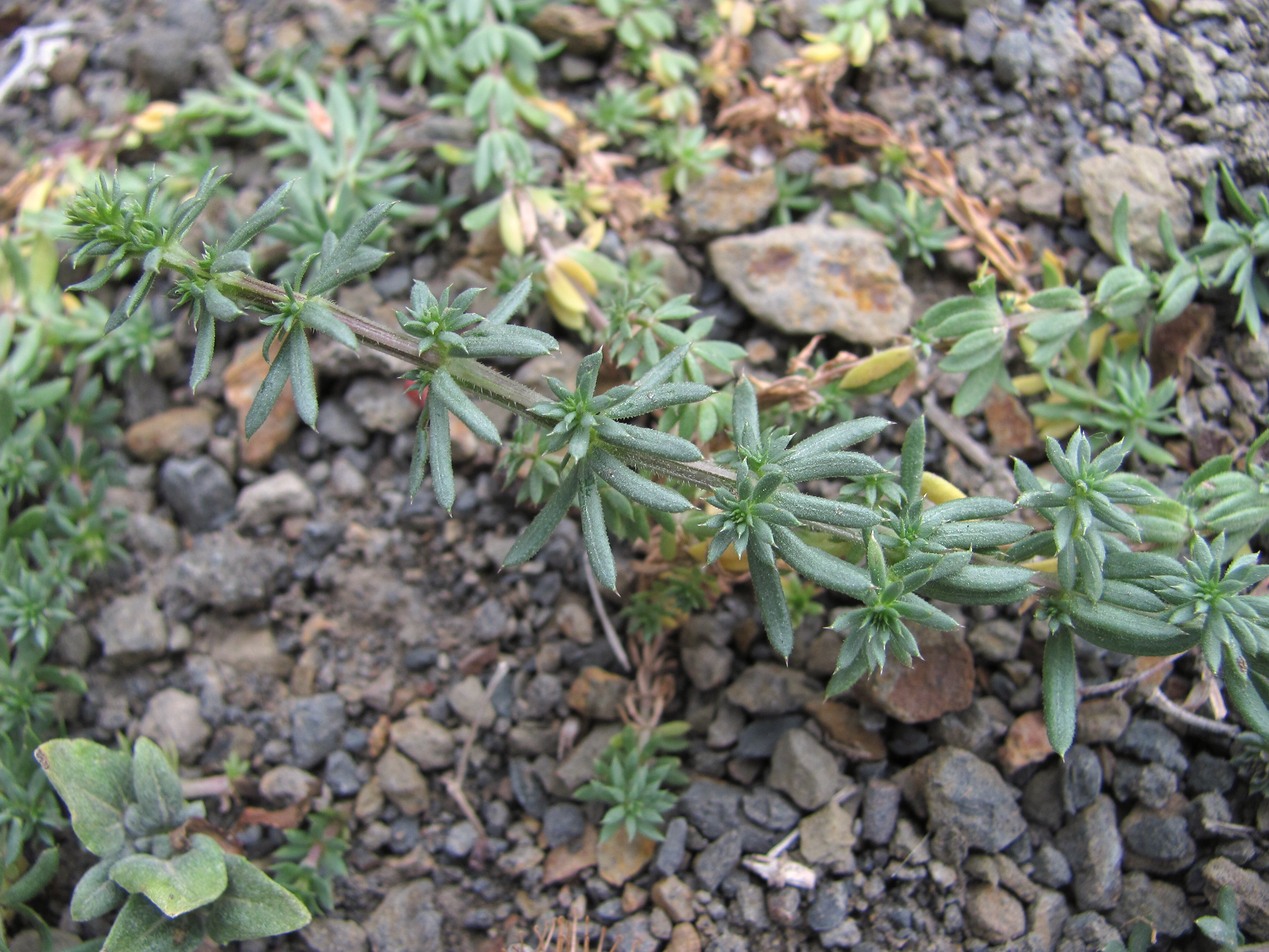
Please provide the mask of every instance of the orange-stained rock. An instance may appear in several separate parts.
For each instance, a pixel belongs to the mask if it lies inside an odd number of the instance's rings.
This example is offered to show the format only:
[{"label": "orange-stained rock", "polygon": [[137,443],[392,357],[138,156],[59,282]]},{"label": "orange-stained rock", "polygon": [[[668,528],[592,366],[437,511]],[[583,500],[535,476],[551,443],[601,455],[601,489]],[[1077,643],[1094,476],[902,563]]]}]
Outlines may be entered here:
[{"label": "orange-stained rock", "polygon": [[212,434],[214,412],[204,404],[190,407],[176,407],[139,421],[128,428],[124,438],[126,448],[133,457],[144,462],[158,462],[172,456],[187,457],[196,455],[203,450]]},{"label": "orange-stained rock", "polygon": [[260,336],[237,347],[233,361],[226,371],[224,379],[226,402],[236,411],[238,423],[239,460],[243,465],[257,469],[263,467],[292,433],[298,421],[290,382],[286,384],[268,418],[249,440],[245,437],[245,420],[257,392],[269,369],[261,353],[264,337]]},{"label": "orange-stained rock", "polygon": [[1028,765],[1041,762],[1054,752],[1047,736],[1042,711],[1037,710],[1027,712],[1018,717],[1010,728],[999,752],[999,762],[1006,772],[1011,773]]},{"label": "orange-stained rock", "polygon": [[829,745],[843,752],[851,760],[868,762],[884,760],[886,753],[885,742],[881,735],[864,727],[857,709],[848,705],[832,701],[815,701],[805,705],[804,710],[811,715],[823,729]]},{"label": "orange-stained rock", "polygon": [[570,879],[582,871],[595,865],[598,861],[598,834],[595,827],[587,826],[580,841],[575,844],[564,844],[551,849],[545,859],[543,866],[543,884],[548,886]]},{"label": "orange-stained rock", "polygon": [[652,859],[657,847],[655,842],[638,834],[633,841],[628,840],[624,828],[598,845],[598,867],[600,876],[612,886],[621,886],[644,869]]},{"label": "orange-stained rock", "polygon": [[974,672],[972,654],[960,632],[943,632],[912,626],[921,656],[909,669],[891,659],[881,672],[862,681],[854,690],[854,696],[876,707],[889,716],[908,724],[925,723],[968,707],[973,700]]}]

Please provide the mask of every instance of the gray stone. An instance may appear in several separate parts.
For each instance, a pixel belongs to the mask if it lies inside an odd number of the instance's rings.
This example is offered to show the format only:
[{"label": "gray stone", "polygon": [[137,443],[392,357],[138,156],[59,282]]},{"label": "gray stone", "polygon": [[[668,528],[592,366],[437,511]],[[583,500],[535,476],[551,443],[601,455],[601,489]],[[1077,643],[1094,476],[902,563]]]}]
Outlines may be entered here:
[{"label": "gray stone", "polygon": [[1200,751],[1192,759],[1185,777],[1186,789],[1192,794],[1213,793],[1226,794],[1235,786],[1237,778],[1236,770],[1227,758],[1215,756],[1205,751]]},{"label": "gray stone", "polygon": [[926,757],[913,768],[924,780],[920,793],[933,831],[948,828],[960,834],[969,847],[987,852],[1000,852],[1026,830],[1026,824],[1015,798],[1015,791],[1002,778],[995,768],[967,751],[945,747]]},{"label": "gray stone", "polygon": [[391,738],[396,747],[424,770],[438,770],[453,767],[456,744],[453,736],[446,727],[424,716],[409,716],[393,724],[391,728]]},{"label": "gray stone", "polygon": [[785,832],[795,826],[801,817],[801,813],[786,799],[775,791],[765,786],[759,786],[742,796],[742,809],[746,817],[764,829],[779,832]]},{"label": "gray stone", "polygon": [[160,657],[166,653],[168,645],[168,630],[162,615],[148,594],[114,597],[102,610],[92,627],[93,633],[101,645],[105,658],[117,667],[129,666]]},{"label": "gray stone", "polygon": [[1187,822],[1181,812],[1137,807],[1126,816],[1121,825],[1121,833],[1127,852],[1125,863],[1127,867],[1161,875],[1177,873],[1191,865],[1196,857],[1196,844],[1189,834]]},{"label": "gray stone", "polygon": [[800,223],[765,230],[755,234],[719,238],[709,245],[709,258],[720,281],[756,318],[787,334],[833,333],[850,342],[882,346],[908,330],[913,320],[913,296],[888,250],[883,236],[867,228],[838,228],[820,224]]},{"label": "gray stone", "polygon": [[192,532],[201,533],[220,528],[232,518],[236,497],[234,483],[225,469],[209,457],[201,456],[190,459],[168,458],[159,469],[159,491],[162,498],[172,510],[180,524]]},{"label": "gray stone", "polygon": [[572,803],[555,803],[547,809],[543,818],[543,831],[548,847],[554,847],[580,840],[586,829],[586,819],[580,807]]},{"label": "gray stone", "polygon": [[838,927],[845,918],[849,908],[850,891],[848,882],[843,879],[821,880],[815,891],[813,899],[807,911],[806,921],[808,926],[817,933],[828,932]]},{"label": "gray stone", "polygon": [[1135,106],[1144,92],[1145,82],[1138,67],[1132,58],[1125,53],[1119,52],[1114,55],[1104,68],[1107,94],[1111,101],[1126,105]]},{"label": "gray stone", "polygon": [[976,625],[967,632],[966,641],[973,651],[975,657],[992,662],[1002,662],[1014,660],[1018,657],[1023,639],[1023,627],[1017,620],[1001,618]]},{"label": "gray stone", "polygon": [[301,937],[312,952],[364,952],[368,947],[368,938],[364,929],[355,921],[325,917],[318,917],[302,930]]},{"label": "gray stone", "polygon": [[1029,78],[1033,60],[1033,54],[1031,38],[1024,30],[1012,29],[1003,32],[995,45],[991,56],[994,77],[1001,86],[1011,89],[1026,83]]},{"label": "gray stone", "polygon": [[154,695],[147,704],[138,729],[142,735],[149,737],[161,746],[171,746],[176,750],[182,762],[195,762],[202,753],[211,734],[211,728],[202,715],[198,698],[174,688],[165,688]]},{"label": "gray stone", "polygon": [[425,778],[414,763],[392,747],[380,756],[375,765],[375,776],[383,793],[401,813],[407,816],[416,816],[424,812],[430,806],[430,792]]},{"label": "gray stone", "polygon": [[649,913],[636,913],[617,922],[609,930],[609,938],[617,948],[631,952],[657,952],[661,947],[661,943],[652,935]]},{"label": "gray stone", "polygon": [[125,545],[128,551],[135,556],[155,560],[176,554],[180,549],[180,541],[175,526],[168,518],[151,513],[133,511],[128,513]]},{"label": "gray stone", "polygon": [[335,797],[342,798],[355,796],[365,783],[355,758],[345,750],[337,750],[327,757],[323,779]]},{"label": "gray stone", "polygon": [[479,839],[479,833],[471,823],[466,821],[462,821],[450,827],[446,832],[444,846],[446,854],[452,857],[461,859],[469,855],[474,848]]},{"label": "gray stone", "polygon": [[786,794],[803,810],[815,810],[827,803],[842,785],[843,779],[834,756],[806,731],[799,728],[789,731],[780,738],[773,753],[768,781],[770,786]]},{"label": "gray stone", "polygon": [[1174,182],[1168,170],[1167,157],[1159,149],[1132,144],[1116,154],[1088,158],[1078,164],[1079,185],[1090,232],[1100,247],[1109,255],[1113,255],[1111,224],[1115,208],[1121,197],[1127,195],[1129,203],[1128,239],[1133,251],[1152,264],[1161,266],[1167,261],[1158,231],[1159,214],[1167,214],[1179,243],[1185,246],[1193,219],[1186,191]]},{"label": "gray stone", "polygon": [[340,748],[347,722],[344,699],[334,692],[296,699],[293,703],[291,714],[292,735],[291,739],[293,763],[304,768],[310,768],[318,765],[329,755]]},{"label": "gray stone", "polygon": [[597,760],[620,729],[614,725],[600,725],[591,730],[572,750],[554,773],[570,792],[590,780],[594,775],[594,767]]},{"label": "gray stone", "polygon": [[1091,804],[1101,790],[1103,775],[1101,762],[1095,752],[1083,745],[1075,745],[1067,753],[1062,766],[1062,798],[1065,811],[1073,815]]},{"label": "gray stone", "polygon": [[1165,725],[1157,721],[1138,718],[1133,720],[1115,745],[1116,752],[1150,763],[1160,764],[1177,773],[1184,773],[1188,765],[1180,739]]},{"label": "gray stone", "polygon": [[1057,833],[1056,844],[1071,865],[1075,898],[1080,909],[1104,910],[1113,908],[1120,898],[1122,887],[1122,871],[1123,845],[1117,825],[1114,802],[1102,794]]},{"label": "gray stone", "polygon": [[686,842],[689,823],[682,817],[675,817],[669,823],[664,832],[664,839],[659,846],[651,867],[653,872],[662,876],[672,876],[681,869],[686,858]]},{"label": "gray stone", "polygon": [[1071,916],[1067,921],[1062,932],[1062,940],[1058,947],[1058,952],[1096,952],[1105,948],[1112,942],[1121,940],[1119,933],[1098,912],[1088,911]]},{"label": "gray stone", "polygon": [[1050,843],[1045,843],[1036,849],[1032,859],[1032,879],[1043,885],[1059,889],[1069,885],[1072,879],[1072,871],[1069,863],[1063,853]]},{"label": "gray stone", "polygon": [[316,497],[312,490],[299,475],[292,471],[288,470],[273,474],[247,486],[239,493],[236,506],[239,517],[246,526],[266,526],[270,523],[290,516],[311,514],[316,507]]},{"label": "gray stone", "polygon": [[702,835],[711,840],[716,839],[728,830],[739,826],[742,792],[738,787],[710,779],[694,780],[679,798],[679,808],[687,819]]},{"label": "gray stone", "polygon": [[998,30],[995,18],[989,10],[980,7],[970,11],[962,33],[962,48],[967,58],[976,65],[981,66],[985,65],[990,61],[995,44]]},{"label": "gray stone", "polygon": [[163,595],[163,604],[183,621],[204,606],[230,613],[246,611],[264,607],[280,581],[287,575],[288,561],[283,553],[263,542],[248,542],[234,532],[224,531],[197,537],[192,548],[175,559],[167,575]]},{"label": "gray stone", "polygon": [[733,755],[739,758],[750,759],[767,759],[772,755],[779,740],[785,733],[802,725],[806,718],[799,714],[794,714],[782,717],[757,719],[744,727],[739,734]]},{"label": "gray stone", "polygon": [[880,778],[871,778],[864,789],[862,808],[862,836],[865,841],[877,845],[883,845],[889,842],[894,833],[897,822],[901,800],[901,790],[894,782]]},{"label": "gray stone", "polygon": [[316,429],[322,437],[337,446],[363,447],[368,439],[368,435],[357,414],[342,398],[329,398],[321,402],[319,408]]},{"label": "gray stone", "polygon": [[1239,346],[1231,349],[1230,357],[1235,366],[1244,376],[1253,381],[1269,380],[1269,335],[1262,334],[1259,338],[1245,338],[1240,340]]},{"label": "gray stone", "polygon": [[1142,872],[1130,872],[1124,876],[1121,899],[1108,918],[1117,926],[1126,930],[1136,921],[1148,922],[1154,930],[1163,935],[1174,938],[1188,934],[1193,930],[1195,914],[1189,907],[1184,889],[1173,884],[1152,879]]},{"label": "gray stone", "polygon": [[1168,44],[1165,67],[1172,84],[1183,97],[1190,108],[1197,112],[1205,112],[1217,104],[1218,94],[1214,79],[1214,68],[1212,62],[1202,53],[1184,41],[1176,40]]},{"label": "gray stone", "polygon": [[698,853],[693,863],[693,870],[704,888],[711,892],[716,891],[726,877],[738,866],[742,851],[742,833],[737,829],[731,829],[716,839]]},{"label": "gray stone", "polygon": [[485,688],[478,677],[471,675],[453,685],[446,696],[451,706],[464,721],[477,727],[484,728],[491,726],[496,718],[496,712],[490,699],[486,694]]},{"label": "gray stone", "polygon": [[812,679],[797,669],[770,663],[759,663],[747,667],[725,692],[727,701],[752,715],[759,716],[775,716],[799,711],[807,701],[818,698],[820,690]]},{"label": "gray stone", "polygon": [[442,936],[443,916],[434,907],[434,886],[426,879],[407,883],[393,888],[366,921],[366,929],[373,952],[444,952]]},{"label": "gray stone", "polygon": [[417,422],[418,408],[404,393],[399,381],[374,377],[359,377],[349,386],[344,398],[357,417],[361,425],[367,429],[393,434],[405,431]]}]

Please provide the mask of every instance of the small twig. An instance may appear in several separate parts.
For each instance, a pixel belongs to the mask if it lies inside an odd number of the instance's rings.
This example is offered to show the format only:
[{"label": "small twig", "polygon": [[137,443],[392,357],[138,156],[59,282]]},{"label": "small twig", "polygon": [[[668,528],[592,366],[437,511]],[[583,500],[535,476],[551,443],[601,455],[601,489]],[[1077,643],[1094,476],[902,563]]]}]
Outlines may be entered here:
[{"label": "small twig", "polygon": [[1187,652],[1183,652],[1162,659],[1152,666],[1128,676],[1111,681],[1080,688],[1080,695],[1084,698],[1097,697],[1121,692],[1146,679],[1153,674],[1171,664]]},{"label": "small twig", "polygon": [[0,80],[0,102],[4,101],[12,90],[22,88],[27,77],[36,72],[46,70],[51,66],[64,42],[57,42],[72,30],[72,24],[67,21],[59,21],[42,26],[27,26],[18,30],[0,50],[0,54],[6,55],[16,46],[20,46],[18,58],[13,66]]},{"label": "small twig", "polygon": [[623,670],[629,673],[632,669],[632,665],[616,631],[609,618],[605,607],[588,557],[584,557],[583,561],[586,579],[590,595],[606,639]]},{"label": "small twig", "polygon": [[[442,786],[457,805],[466,818],[476,830],[480,839],[487,839],[487,833],[481,821],[462,788],[474,743],[479,733],[478,725],[471,723],[455,770],[441,777]],[[505,660],[501,660],[496,667],[484,692],[486,699],[490,699],[500,683],[510,671],[510,664]]]},{"label": "small twig", "polygon": [[964,424],[939,406],[936,395],[928,391],[923,398],[922,405],[927,418],[943,435],[952,444],[972,463],[983,472],[990,474],[999,472],[1013,480],[1006,467],[969,433]]},{"label": "small twig", "polygon": [[1188,726],[1219,736],[1233,738],[1239,734],[1241,730],[1233,725],[1217,721],[1191,712],[1178,705],[1157,689],[1147,700],[1147,704],[1175,718]]}]

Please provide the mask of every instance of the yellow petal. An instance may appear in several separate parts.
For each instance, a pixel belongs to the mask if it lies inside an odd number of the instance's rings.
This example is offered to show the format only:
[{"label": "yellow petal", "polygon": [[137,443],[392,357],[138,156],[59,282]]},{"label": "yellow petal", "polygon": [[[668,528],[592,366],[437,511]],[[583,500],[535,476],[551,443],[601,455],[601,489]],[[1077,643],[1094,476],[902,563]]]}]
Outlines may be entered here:
[{"label": "yellow petal", "polygon": [[513,194],[509,191],[503,193],[499,203],[498,225],[500,238],[507,252],[514,256],[524,255],[524,238],[520,214]]},{"label": "yellow petal", "polygon": [[1047,388],[1043,375],[1036,373],[1019,375],[1012,378],[1012,383],[1021,396],[1035,396],[1044,393]]},{"label": "yellow petal", "polygon": [[1057,573],[1058,562],[1056,557],[1022,563],[1021,566],[1035,572],[1052,573]]},{"label": "yellow petal", "polygon": [[841,379],[841,388],[852,390],[861,389],[901,369],[906,365],[915,366],[915,359],[911,346],[901,346],[879,351],[864,359],[851,368]]},{"label": "yellow petal", "polygon": [[176,103],[160,100],[149,104],[137,115],[131,121],[132,127],[143,134],[150,135],[161,131],[164,127],[177,113],[179,109]]},{"label": "yellow petal", "polygon": [[845,53],[844,49],[838,44],[826,41],[809,44],[800,51],[801,59],[814,64],[826,64],[834,62],[842,57]]},{"label": "yellow petal", "polygon": [[966,494],[945,478],[929,472],[923,472],[921,479],[921,488],[923,496],[935,504],[939,504],[964,498]]},{"label": "yellow petal", "polygon": [[577,259],[563,255],[554,260],[561,272],[565,275],[585,293],[592,296],[598,294],[598,285],[593,275]]},{"label": "yellow petal", "polygon": [[552,312],[560,324],[571,330],[580,330],[584,322],[584,310],[578,310],[567,307],[553,293],[549,287],[544,297]]}]

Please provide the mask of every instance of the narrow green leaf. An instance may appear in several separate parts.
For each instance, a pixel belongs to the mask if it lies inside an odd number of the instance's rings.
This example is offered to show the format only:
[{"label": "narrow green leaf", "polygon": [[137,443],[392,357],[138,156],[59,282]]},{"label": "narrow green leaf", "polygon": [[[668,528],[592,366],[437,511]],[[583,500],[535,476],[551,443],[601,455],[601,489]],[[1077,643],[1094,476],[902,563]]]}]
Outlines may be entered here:
[{"label": "narrow green leaf", "polygon": [[826,697],[831,698],[849,691],[860,679],[869,673],[870,665],[866,651],[862,650],[865,639],[861,632],[851,632],[843,643],[843,654],[846,654],[848,643],[853,651],[844,665],[840,657],[836,669],[826,689]]},{"label": "narrow green leaf", "polygon": [[513,567],[522,564],[532,558],[545,545],[555,528],[566,515],[577,493],[580,479],[579,469],[575,466],[563,479],[544,507],[515,542],[504,560],[504,566]]},{"label": "narrow green leaf", "polygon": [[252,240],[276,221],[285,210],[285,200],[294,184],[295,179],[282,184],[259,207],[254,213],[235,230],[223,245],[224,250],[229,251],[246,248]]},{"label": "narrow green leaf", "polygon": [[879,516],[868,508],[857,504],[794,492],[783,491],[772,497],[772,503],[801,520],[818,522],[843,528],[864,529],[877,525],[880,521]]},{"label": "narrow green leaf", "polygon": [[522,306],[529,296],[532,286],[532,278],[524,278],[505,294],[495,307],[491,310],[485,320],[491,324],[499,325],[506,324]]},{"label": "narrow green leaf", "polygon": [[1232,705],[1250,729],[1255,731],[1263,737],[1269,737],[1269,708],[1246,669],[1246,662],[1240,651],[1227,642],[1223,647],[1224,659],[1221,674],[1228,695]]},{"label": "narrow green leaf", "polygon": [[680,437],[648,428],[640,427],[600,418],[595,430],[601,438],[614,446],[646,453],[682,462],[695,462],[702,458],[701,452],[694,444]]},{"label": "narrow green leaf", "polygon": [[430,386],[437,395],[442,398],[448,410],[464,423],[473,434],[483,441],[496,446],[501,444],[501,438],[497,428],[487,416],[478,409],[457,384],[446,370],[440,369],[432,376]]},{"label": "narrow green leaf", "polygon": [[954,575],[929,582],[920,588],[924,597],[938,599],[956,604],[1005,604],[1023,599],[1034,590],[1030,583],[1032,573],[1028,569],[1004,566],[969,565]]},{"label": "narrow green leaf", "polygon": [[774,557],[770,547],[751,539],[748,551],[748,563],[755,594],[770,644],[780,658],[787,659],[793,650],[794,638],[791,618],[785,593],[777,570],[774,563]]},{"label": "narrow green leaf", "polygon": [[360,348],[354,332],[333,314],[329,308],[329,302],[323,298],[310,296],[304,303],[300,311],[300,319],[303,324],[330,337],[354,351]]},{"label": "narrow green leaf", "polygon": [[9,910],[33,900],[48,886],[57,872],[60,853],[56,847],[49,847],[42,850],[34,863],[17,879],[0,888],[0,900]]},{"label": "narrow green leaf", "polygon": [[1062,758],[1070,748],[1075,737],[1078,685],[1074,637],[1069,627],[1059,626],[1046,640],[1043,659],[1042,682],[1044,716],[1049,743]]},{"label": "narrow green leaf", "polygon": [[857,452],[841,452],[828,451],[811,456],[791,458],[786,456],[780,463],[789,482],[800,482],[822,478],[843,479],[858,478],[877,475],[885,472],[885,468],[873,458]]},{"label": "narrow green leaf", "polygon": [[681,512],[692,508],[690,502],[679,493],[642,476],[602,449],[593,449],[591,455],[592,464],[597,475],[616,490],[636,503],[662,512]]},{"label": "narrow green leaf", "polygon": [[275,357],[249,409],[244,422],[245,435],[249,439],[261,427],[272,411],[288,380],[289,360],[280,350]]},{"label": "narrow green leaf", "polygon": [[869,577],[856,566],[808,544],[787,527],[774,525],[771,529],[782,558],[801,575],[825,587],[862,600],[869,589]]},{"label": "narrow green leaf", "polygon": [[212,314],[204,312],[197,324],[195,352],[192,359],[189,383],[191,392],[196,392],[197,387],[209,376],[215,348],[215,321]]},{"label": "narrow green leaf", "polygon": [[315,375],[306,332],[302,327],[297,327],[288,336],[278,355],[277,362],[289,364],[293,397],[298,417],[308,426],[315,428],[318,410]]},{"label": "narrow green leaf", "polygon": [[925,444],[926,440],[925,427],[925,419],[923,414],[910,425],[903,441],[901,452],[900,483],[907,505],[919,507],[921,499],[921,478],[924,471]]},{"label": "narrow green leaf", "polygon": [[434,496],[448,512],[452,512],[456,494],[453,475],[451,442],[448,415],[449,408],[443,397],[429,388],[427,411],[429,415],[428,434],[428,447]]},{"label": "narrow green leaf", "polygon": [[615,590],[616,581],[615,564],[603,511],[602,501],[593,477],[587,476],[583,481],[579,497],[583,537],[589,561],[599,584],[610,590]]},{"label": "narrow green leaf", "polygon": [[706,399],[715,392],[713,388],[705,384],[689,383],[666,383],[653,388],[640,386],[636,392],[618,404],[607,409],[606,414],[613,419],[623,419],[649,413],[666,407],[696,402]]},{"label": "narrow green leaf", "polygon": [[420,413],[416,428],[416,434],[408,480],[408,490],[411,500],[416,496],[425,477],[428,458],[428,441],[427,410],[425,406]]},{"label": "narrow green leaf", "polygon": [[891,422],[879,417],[871,416],[846,421],[832,426],[795,444],[788,453],[788,460],[802,459],[832,451],[838,451],[866,440],[890,426]]}]

